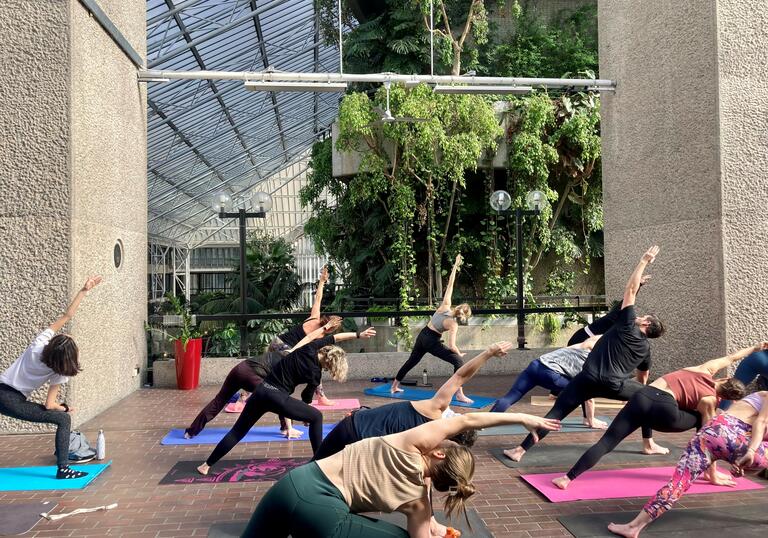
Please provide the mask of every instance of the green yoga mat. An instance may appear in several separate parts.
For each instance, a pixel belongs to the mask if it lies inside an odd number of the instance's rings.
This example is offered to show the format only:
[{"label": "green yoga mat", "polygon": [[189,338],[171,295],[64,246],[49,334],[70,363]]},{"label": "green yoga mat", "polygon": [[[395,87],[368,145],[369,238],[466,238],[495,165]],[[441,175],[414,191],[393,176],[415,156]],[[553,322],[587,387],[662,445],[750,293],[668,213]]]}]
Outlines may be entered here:
[{"label": "green yoga mat", "polygon": [[[710,507],[703,509],[673,509],[647,527],[641,534],[642,537],[653,536],[672,538],[727,536],[742,538],[765,537],[768,520],[765,505],[742,505],[730,504],[726,507]],[[635,511],[585,514],[559,517],[558,521],[576,538],[616,538],[607,529],[608,523],[628,523],[639,513]]]},{"label": "green yoga mat", "polygon": [[[516,425],[498,426],[477,431],[479,436],[510,435],[529,434],[528,430],[521,425],[515,424]],[[569,433],[594,432],[605,431],[587,427],[583,423],[583,419],[574,417],[572,418],[567,418],[561,421],[561,430],[549,433]],[[610,425],[611,421],[611,417],[601,416],[597,418],[606,422]]]}]

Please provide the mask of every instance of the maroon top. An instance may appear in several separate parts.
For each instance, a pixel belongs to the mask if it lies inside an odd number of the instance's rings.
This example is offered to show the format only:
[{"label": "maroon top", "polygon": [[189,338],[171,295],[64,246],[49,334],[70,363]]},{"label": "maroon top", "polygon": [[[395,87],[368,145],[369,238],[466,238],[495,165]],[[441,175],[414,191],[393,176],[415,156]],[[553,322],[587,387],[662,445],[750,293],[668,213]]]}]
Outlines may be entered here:
[{"label": "maroon top", "polygon": [[710,396],[717,397],[715,386],[715,382],[711,375],[703,373],[687,370],[679,370],[662,376],[669,388],[673,393],[678,404],[681,409],[692,410],[696,410],[700,400],[705,397]]}]

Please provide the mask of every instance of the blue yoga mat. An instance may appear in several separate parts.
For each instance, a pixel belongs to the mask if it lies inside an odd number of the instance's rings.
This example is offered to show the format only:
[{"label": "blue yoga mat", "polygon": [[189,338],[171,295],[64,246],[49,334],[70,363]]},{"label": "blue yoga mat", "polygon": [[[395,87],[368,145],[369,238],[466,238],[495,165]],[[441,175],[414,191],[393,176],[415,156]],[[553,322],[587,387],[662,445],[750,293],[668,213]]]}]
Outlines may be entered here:
[{"label": "blue yoga mat", "polygon": [[111,464],[111,460],[103,464],[71,465],[72,469],[89,473],[85,477],[74,479],[56,479],[57,466],[31,467],[0,468],[0,491],[66,490],[83,489]]},{"label": "blue yoga mat", "polygon": [[[160,445],[193,445],[218,444],[221,440],[230,430],[230,428],[206,428],[202,432],[192,439],[184,439],[184,429],[172,429],[162,440]],[[280,433],[279,426],[276,425],[272,426],[261,426],[253,427],[240,442],[244,443],[289,441]],[[308,428],[301,425],[294,425],[294,428],[303,432],[303,435],[297,439],[292,439],[291,441],[309,441]],[[323,439],[337,425],[335,424],[323,424]]]},{"label": "blue yoga mat", "polygon": [[[511,425],[499,426],[488,428],[478,431],[478,435],[482,436],[503,435],[507,435],[528,434],[530,432],[521,425],[515,424]],[[549,433],[575,433],[580,432],[603,431],[587,427],[583,425],[582,418],[567,418],[561,421],[561,430]],[[610,425],[611,421],[610,417],[601,416],[597,418],[606,422]]]},{"label": "blue yoga mat", "polygon": [[[378,397],[389,398],[401,400],[418,401],[431,399],[436,393],[436,391],[410,388],[411,387],[401,387],[403,392],[392,394],[390,392],[390,384],[386,383],[377,386],[373,388],[368,388],[364,390],[365,394]],[[452,406],[475,408],[479,409],[493,404],[497,399],[473,395],[466,396],[475,401],[471,405],[458,401],[454,398],[451,403]]]}]

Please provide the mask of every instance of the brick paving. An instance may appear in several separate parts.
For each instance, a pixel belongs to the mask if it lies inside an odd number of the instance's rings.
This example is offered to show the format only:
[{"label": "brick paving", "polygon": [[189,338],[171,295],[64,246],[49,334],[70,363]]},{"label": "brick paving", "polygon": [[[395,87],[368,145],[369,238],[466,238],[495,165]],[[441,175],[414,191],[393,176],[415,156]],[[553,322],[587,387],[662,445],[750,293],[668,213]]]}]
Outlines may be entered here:
[{"label": "brick paving", "polygon": [[[216,391],[216,387],[202,387],[194,391],[141,389],[79,428],[94,442],[99,427],[106,431],[108,459],[113,460],[112,466],[85,489],[72,491],[0,492],[0,504],[47,500],[58,502],[57,512],[114,503],[120,504],[116,510],[72,516],[55,522],[42,521],[25,537],[84,536],[161,537],[206,536],[212,523],[248,519],[254,507],[272,483],[249,483],[205,485],[157,485],[177,460],[205,460],[213,445],[187,446],[160,446],[160,441],[171,427],[185,427]],[[479,437],[474,450],[478,462],[475,481],[478,492],[470,502],[496,537],[550,537],[571,535],[555,519],[560,515],[623,510],[638,511],[647,498],[550,503],[521,480],[517,470],[507,468],[488,454],[488,448],[498,446],[512,447],[521,440],[523,436]],[[0,460],[6,466],[54,465],[52,434],[0,435]],[[237,446],[226,458],[267,457],[310,457],[311,451],[307,441],[243,444]],[[765,504],[768,499],[768,489],[751,492],[687,496],[679,507],[698,508],[722,504]],[[502,395],[514,380],[513,376],[476,377],[467,388],[468,393],[490,396]],[[389,401],[361,394],[368,382],[352,381],[343,385],[328,383],[326,389],[330,397],[357,397],[364,405],[377,406]],[[599,433],[564,433],[548,436],[546,443],[584,444],[597,441]],[[656,439],[664,443],[684,445],[691,436],[687,434],[658,434]],[[222,413],[210,426],[229,426],[235,421],[235,415]],[[521,403],[514,410],[542,415],[548,409]],[[574,462],[568,461],[541,468],[541,472],[565,470]],[[345,411],[326,412],[326,422],[334,422],[344,417]],[[277,424],[275,417],[267,416],[259,424]],[[615,415],[616,410],[598,409],[600,415]],[[639,440],[639,431],[632,439]]]}]

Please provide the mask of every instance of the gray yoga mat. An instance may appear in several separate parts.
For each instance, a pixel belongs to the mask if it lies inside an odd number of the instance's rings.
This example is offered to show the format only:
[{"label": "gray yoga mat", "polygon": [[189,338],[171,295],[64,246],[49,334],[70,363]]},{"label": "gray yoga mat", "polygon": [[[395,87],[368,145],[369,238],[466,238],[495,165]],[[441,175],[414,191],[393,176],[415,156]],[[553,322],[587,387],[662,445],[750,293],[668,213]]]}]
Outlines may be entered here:
[{"label": "gray yoga mat", "polygon": [[[557,433],[573,433],[594,432],[605,431],[586,427],[583,423],[582,417],[570,417],[561,421],[561,430],[551,432],[552,434]],[[488,428],[478,431],[478,436],[507,435],[513,435],[524,434],[526,435],[530,432],[521,425],[515,424],[513,425],[499,426]],[[611,417],[599,416],[597,418],[611,424]]]},{"label": "gray yoga mat", "polygon": [[[685,538],[693,536],[705,537],[723,535],[741,538],[764,537],[768,520],[765,505],[729,505],[728,507],[718,508],[710,507],[702,509],[673,509],[647,527],[640,536],[656,536],[668,538]],[[608,523],[627,523],[637,515],[636,511],[587,514],[559,517],[558,521],[576,538],[616,538],[607,529]]]},{"label": "gray yoga mat", "polygon": [[[442,512],[435,512],[435,516],[438,522],[454,527],[462,532],[462,538],[493,538],[493,536],[480,518],[476,510],[470,509],[467,514],[472,527],[471,532],[463,516],[455,516],[452,520],[448,520]],[[208,538],[231,538],[240,537],[248,522],[243,521],[241,522],[234,522],[216,523],[211,526],[208,533]],[[375,513],[367,513],[363,515],[377,519],[388,521],[405,529],[407,525],[406,515],[397,512],[389,514]]]},{"label": "gray yoga mat", "polygon": [[[507,467],[514,468],[553,467],[567,470],[593,445],[585,444],[549,444],[545,441],[528,451],[521,462],[514,462],[503,454],[503,450],[514,446],[491,448],[488,452]],[[663,443],[662,446],[667,446],[670,450],[669,454],[646,456],[641,453],[642,444],[638,442],[622,443],[614,450],[603,457],[599,463],[623,464],[628,463],[637,464],[641,463],[653,466],[677,462],[682,452],[680,447]]]},{"label": "gray yoga mat", "polygon": [[40,514],[54,510],[58,503],[48,501],[40,501],[42,502],[18,504],[6,504],[0,505],[0,536],[18,535],[30,531],[41,519]]}]

